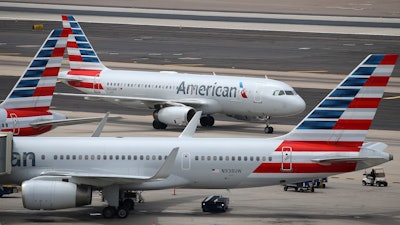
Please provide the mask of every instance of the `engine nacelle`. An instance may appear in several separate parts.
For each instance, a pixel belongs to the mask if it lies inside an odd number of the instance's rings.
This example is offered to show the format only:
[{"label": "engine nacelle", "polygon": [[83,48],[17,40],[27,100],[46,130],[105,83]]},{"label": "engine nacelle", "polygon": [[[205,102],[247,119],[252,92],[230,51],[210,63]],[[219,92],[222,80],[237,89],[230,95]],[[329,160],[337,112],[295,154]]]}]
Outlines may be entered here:
[{"label": "engine nacelle", "polygon": [[70,208],[91,204],[92,196],[92,191],[90,186],[79,185],[72,183],[60,181],[38,180],[29,180],[22,183],[22,198],[24,207],[28,209],[38,210],[42,209],[46,210],[50,210]]},{"label": "engine nacelle", "polygon": [[185,106],[172,106],[170,107],[166,107],[158,110],[154,112],[154,119],[158,120],[163,123],[170,125],[180,125],[187,124],[190,120],[195,114],[196,112],[194,108]]}]

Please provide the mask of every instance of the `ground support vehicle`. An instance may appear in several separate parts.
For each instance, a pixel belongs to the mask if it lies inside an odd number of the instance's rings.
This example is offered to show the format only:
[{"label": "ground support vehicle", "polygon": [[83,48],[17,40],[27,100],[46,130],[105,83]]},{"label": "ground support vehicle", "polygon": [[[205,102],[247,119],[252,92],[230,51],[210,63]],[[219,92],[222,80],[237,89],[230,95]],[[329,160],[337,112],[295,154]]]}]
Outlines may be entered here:
[{"label": "ground support vehicle", "polygon": [[367,171],[365,171],[363,180],[362,181],[362,185],[365,186],[369,185],[370,186],[375,186],[373,185],[380,186],[388,186],[388,184],[385,177],[385,173],[383,168],[377,167],[373,167],[375,168],[372,168],[371,172],[367,173]]},{"label": "ground support vehicle", "polygon": [[201,205],[203,212],[215,212],[217,211],[224,212],[228,209],[229,205],[229,198],[221,196],[214,195],[206,197],[204,200],[203,200]]},{"label": "ground support vehicle", "polygon": [[11,194],[14,193],[18,193],[18,187],[13,185],[2,185],[4,186],[0,186],[0,197],[3,197],[1,196]]}]

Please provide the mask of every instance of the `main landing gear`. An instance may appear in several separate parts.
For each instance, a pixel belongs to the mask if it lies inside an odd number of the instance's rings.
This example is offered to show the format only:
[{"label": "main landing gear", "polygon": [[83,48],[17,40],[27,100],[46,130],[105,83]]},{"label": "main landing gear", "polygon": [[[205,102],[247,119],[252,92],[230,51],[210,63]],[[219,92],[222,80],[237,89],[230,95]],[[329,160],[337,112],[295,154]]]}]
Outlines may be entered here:
[{"label": "main landing gear", "polygon": [[106,218],[112,218],[115,216],[119,217],[120,218],[126,218],[129,214],[130,211],[134,209],[134,202],[132,199],[128,198],[120,202],[117,208],[113,206],[108,206],[104,208],[102,213],[105,219]]},{"label": "main landing gear", "polygon": [[267,133],[273,133],[274,130],[272,126],[270,126],[270,116],[267,116],[266,119],[266,127],[264,128],[264,132]]},{"label": "main landing gear", "polygon": [[131,210],[134,210],[135,201],[140,202],[144,202],[140,192],[119,192],[118,187],[112,186],[110,187],[103,188],[103,197],[108,201],[108,206],[103,209],[102,214],[104,218],[112,218],[116,217],[121,218],[126,218]]},{"label": "main landing gear", "polygon": [[200,118],[200,122],[201,126],[206,127],[210,127],[214,125],[215,121],[215,120],[212,116],[208,115]]},{"label": "main landing gear", "polygon": [[163,123],[158,120],[154,120],[152,126],[153,124],[153,128],[156,129],[165,129],[167,128],[167,124]]}]

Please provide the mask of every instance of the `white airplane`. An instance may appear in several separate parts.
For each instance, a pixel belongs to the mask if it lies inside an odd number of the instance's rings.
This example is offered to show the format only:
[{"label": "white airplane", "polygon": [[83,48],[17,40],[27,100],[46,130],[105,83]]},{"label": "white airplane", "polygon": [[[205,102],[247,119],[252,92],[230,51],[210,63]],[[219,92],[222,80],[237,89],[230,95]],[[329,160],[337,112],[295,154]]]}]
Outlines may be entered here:
[{"label": "white airplane", "polygon": [[68,30],[53,30],[40,48],[31,62],[14,87],[3,102],[0,105],[0,123],[2,132],[11,132],[15,135],[23,136],[38,135],[49,131],[57,126],[68,125],[99,121],[103,118],[97,117],[69,119],[64,115],[59,113],[49,111],[55,88],[58,74],[60,69],[68,37]]},{"label": "white airplane", "polygon": [[377,54],[369,56],[352,72],[287,135],[271,138],[192,138],[202,112],[198,111],[178,138],[144,138],[26,137],[15,137],[5,134],[0,139],[0,164],[4,175],[0,177],[0,184],[22,184],[22,199],[25,208],[50,210],[68,208],[91,204],[92,189],[101,189],[103,196],[108,203],[103,212],[104,217],[109,218],[115,215],[122,218],[126,217],[134,202],[126,194],[132,191],[172,188],[225,189],[255,187],[299,182],[367,168],[392,160],[393,156],[385,152],[387,145],[380,142],[365,142],[367,133],[396,62],[399,55],[385,55]]},{"label": "white airplane", "polygon": [[112,70],[103,65],[88,40],[80,26],[73,16],[62,15],[63,27],[71,30],[72,34],[68,39],[67,51],[69,56],[70,70],[59,73],[59,79],[69,85],[88,94],[79,94],[57,93],[62,95],[75,96],[82,96],[88,99],[103,99],[126,107],[155,109],[153,125],[154,129],[164,129],[169,125],[184,125],[192,118],[196,111],[203,111],[203,116],[200,121],[202,126],[214,126],[214,119],[211,115],[217,113],[221,113],[238,119],[245,120],[262,119],[266,121],[265,133],[272,133],[273,129],[269,124],[269,118],[275,116],[291,116],[302,112],[305,108],[305,101],[287,84],[276,80],[256,78],[209,75],[183,74],[169,71],[157,72]]}]

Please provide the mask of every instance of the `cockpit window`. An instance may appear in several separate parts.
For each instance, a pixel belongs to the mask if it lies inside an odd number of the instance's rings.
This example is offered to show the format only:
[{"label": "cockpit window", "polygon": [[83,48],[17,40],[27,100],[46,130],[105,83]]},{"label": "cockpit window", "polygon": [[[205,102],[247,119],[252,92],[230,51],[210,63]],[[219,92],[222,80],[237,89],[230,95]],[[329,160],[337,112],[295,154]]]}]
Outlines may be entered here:
[{"label": "cockpit window", "polygon": [[294,95],[294,92],[289,90],[286,90],[285,93],[287,95]]},{"label": "cockpit window", "polygon": [[275,90],[273,93],[274,96],[278,96],[289,95],[296,95],[295,91],[291,90]]}]

